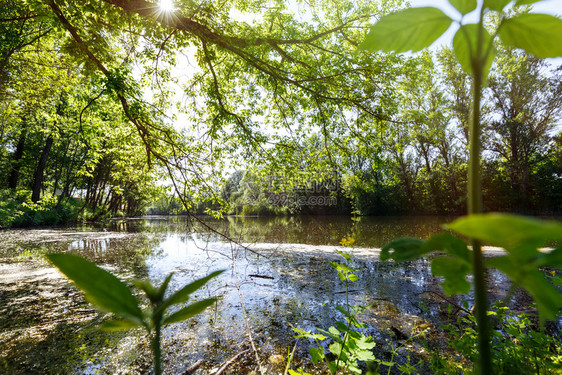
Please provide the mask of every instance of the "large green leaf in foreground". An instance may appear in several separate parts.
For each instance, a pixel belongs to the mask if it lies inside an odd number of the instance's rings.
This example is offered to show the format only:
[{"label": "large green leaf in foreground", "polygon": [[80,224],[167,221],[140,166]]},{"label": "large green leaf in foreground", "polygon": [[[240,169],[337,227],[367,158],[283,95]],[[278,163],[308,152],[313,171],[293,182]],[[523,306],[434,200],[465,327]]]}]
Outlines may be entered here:
[{"label": "large green leaf in foreground", "polygon": [[464,15],[467,14],[476,9],[477,5],[477,0],[449,0],[449,3],[455,7],[460,13]]},{"label": "large green leaf in foreground", "polygon": [[506,20],[499,29],[499,35],[502,42],[507,45],[523,49],[527,52],[532,54],[540,58],[557,57],[562,56],[562,44],[561,40],[562,32],[562,19],[556,17],[551,15],[527,13],[528,14],[522,14]]},{"label": "large green leaf in foreground", "polygon": [[431,7],[419,7],[406,9],[383,17],[375,24],[371,28],[369,33],[359,47],[360,49],[371,50],[379,50],[387,52],[394,51],[399,53],[409,51],[419,51],[429,46],[447,30],[453,21],[444,13],[439,9]]},{"label": "large green leaf in foreground", "polygon": [[484,51],[487,52],[485,63],[483,67],[482,76],[487,78],[495,56],[495,50],[492,38],[486,30],[481,30],[477,24],[468,24],[462,26],[456,33],[453,40],[453,44],[454,52],[463,69],[468,73],[473,73],[473,66],[472,66],[474,55],[477,50],[478,35],[480,31],[482,32],[484,45]]},{"label": "large green leaf in foreground", "polygon": [[555,318],[562,304],[562,294],[546,278],[540,267],[546,266],[557,267],[562,267],[562,248],[557,248],[551,251],[539,251],[540,248],[550,241],[562,241],[562,223],[555,221],[547,221],[507,214],[479,214],[461,218],[448,225],[449,228],[463,235],[484,241],[489,244],[503,247],[508,255],[492,258],[487,261],[487,265],[498,269],[510,277],[512,281],[526,289],[533,297],[537,305],[541,318]]},{"label": "large green leaf in foreground", "polygon": [[484,0],[484,7],[489,9],[491,10],[500,11],[504,9],[511,1],[512,0]]},{"label": "large green leaf in foreground", "polygon": [[138,323],[142,323],[143,314],[139,306],[136,298],[128,287],[116,277],[107,271],[99,267],[94,263],[79,256],[71,254],[61,254],[47,254],[48,259],[80,289],[84,292],[87,300],[102,310],[115,313]]},{"label": "large green leaf in foreground", "polygon": [[502,247],[509,251],[515,247],[523,245],[542,246],[545,242],[555,240],[562,240],[562,223],[555,221],[540,220],[521,216],[496,213],[498,214],[481,214],[462,217],[447,225],[448,228],[462,235],[484,241],[490,244]]}]

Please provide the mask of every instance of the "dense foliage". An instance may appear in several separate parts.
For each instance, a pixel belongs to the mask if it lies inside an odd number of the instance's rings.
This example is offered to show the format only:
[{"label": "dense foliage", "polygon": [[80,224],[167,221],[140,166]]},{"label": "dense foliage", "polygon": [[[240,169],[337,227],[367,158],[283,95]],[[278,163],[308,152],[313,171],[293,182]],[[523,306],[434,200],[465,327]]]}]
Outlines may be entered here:
[{"label": "dense foliage", "polygon": [[[280,1],[267,8],[248,2],[208,2],[198,6],[190,2],[176,2],[173,12],[143,1],[91,0],[86,2],[24,1],[3,0],[0,73],[1,79],[0,186],[15,199],[17,190],[28,189],[33,204],[45,196],[64,203],[78,197],[94,215],[143,213],[151,201],[152,213],[217,212],[227,205],[227,212],[242,214],[328,213],[387,214],[461,214],[465,208],[470,76],[464,72],[449,49],[409,57],[390,53],[355,52],[370,19],[400,8],[400,2],[359,4],[352,1],[322,2],[298,8]],[[548,214],[562,212],[562,137],[556,125],[560,115],[562,82],[560,69],[518,50],[497,45],[498,53],[484,97],[484,152],[483,167],[485,209]],[[154,183],[165,175],[177,202]],[[181,124],[181,132],[170,124]],[[225,170],[244,171],[227,174]]]}]

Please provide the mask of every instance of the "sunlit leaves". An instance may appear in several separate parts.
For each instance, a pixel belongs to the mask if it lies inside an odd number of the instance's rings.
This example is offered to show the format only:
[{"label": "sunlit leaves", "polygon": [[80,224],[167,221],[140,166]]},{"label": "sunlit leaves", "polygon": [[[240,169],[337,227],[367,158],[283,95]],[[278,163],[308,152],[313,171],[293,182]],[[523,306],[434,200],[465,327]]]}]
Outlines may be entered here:
[{"label": "sunlit leaves", "polygon": [[460,13],[464,15],[469,13],[475,9],[476,9],[477,5],[477,0],[449,0],[449,3],[455,7]]},{"label": "sunlit leaves", "polygon": [[[338,277],[341,281],[345,281],[347,280],[353,282],[357,281],[358,278],[355,274],[351,273],[359,270],[357,269],[352,268],[345,264],[332,261],[328,262],[337,272]],[[349,254],[348,255],[347,253],[345,258],[348,262],[351,258]]]},{"label": "sunlit leaves", "polygon": [[132,293],[129,287],[112,274],[80,256],[69,254],[47,254],[48,259],[56,266],[80,289],[85,292],[86,298],[97,307],[104,311],[111,312],[124,318],[103,323],[102,328],[109,331],[130,329],[143,326],[151,336],[153,354],[155,358],[154,373],[161,374],[161,364],[160,331],[162,326],[186,320],[203,311],[216,302],[216,298],[204,299],[183,307],[168,316],[163,317],[167,307],[187,301],[191,293],[201,288],[211,279],[224,271],[217,271],[186,286],[165,300],[164,296],[173,274],[168,275],[160,287],[156,288],[147,280],[133,282],[137,287],[144,292],[150,301],[151,311],[142,312],[139,303]]},{"label": "sunlit leaves", "polygon": [[[468,73],[472,73],[474,64],[480,66],[481,62],[477,60],[478,56],[478,38],[480,27],[478,24],[468,24],[462,26],[456,33],[453,40],[453,46],[455,55],[463,68]],[[481,30],[483,38],[481,60],[485,57],[485,61],[482,73],[483,77],[487,77],[495,56],[495,50],[492,38],[486,30]]]},{"label": "sunlit leaves", "polygon": [[523,49],[527,52],[540,58],[555,57],[562,56],[562,44],[559,39],[562,34],[562,19],[556,17],[551,15],[527,13],[515,16],[504,21],[499,30],[499,35],[502,42],[507,45]]},{"label": "sunlit leaves", "polygon": [[386,16],[382,18],[375,24],[371,28],[363,43],[359,47],[360,49],[402,52],[411,51],[415,52],[420,50],[429,46],[447,30],[453,21],[444,13],[439,9],[431,7],[421,7],[419,8],[410,8]]},{"label": "sunlit leaves", "polygon": [[423,244],[423,248],[427,251],[437,251],[445,253],[456,257],[468,263],[472,261],[472,255],[470,251],[462,240],[456,237],[449,233],[445,232],[433,236],[429,239]]},{"label": "sunlit leaves", "polygon": [[216,271],[187,285],[170,296],[162,305],[164,309],[169,306],[180,303],[186,302],[189,298],[191,294],[205,285],[208,281],[224,272],[224,270],[219,270],[221,271]]},{"label": "sunlit leaves", "polygon": [[160,287],[156,288],[147,280],[133,282],[139,289],[145,292],[153,307],[153,311],[147,314],[142,312],[138,301],[133,295],[129,287],[112,274],[89,261],[79,256],[71,254],[47,254],[48,259],[56,266],[80,289],[85,292],[86,299],[102,310],[113,313],[124,318],[107,322],[101,327],[106,330],[123,330],[143,326],[150,332],[153,328],[182,321],[200,313],[216,302],[216,298],[210,298],[198,301],[182,308],[164,318],[163,315],[167,307],[187,301],[190,295],[202,287],[210,280],[225,271],[216,271],[187,285],[175,293],[168,299],[163,298],[173,274],[168,275]]},{"label": "sunlit leaves", "polygon": [[312,346],[309,350],[310,355],[313,363],[318,363],[324,360],[325,357],[323,352],[321,349],[313,347]]}]

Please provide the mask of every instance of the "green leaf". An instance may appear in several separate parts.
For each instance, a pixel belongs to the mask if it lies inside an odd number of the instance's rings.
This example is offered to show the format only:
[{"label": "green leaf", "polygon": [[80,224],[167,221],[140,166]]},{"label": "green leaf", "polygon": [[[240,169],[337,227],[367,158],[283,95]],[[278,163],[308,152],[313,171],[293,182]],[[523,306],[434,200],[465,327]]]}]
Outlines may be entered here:
[{"label": "green leaf", "polygon": [[183,321],[191,317],[200,313],[213,304],[218,300],[215,298],[209,298],[194,303],[188,306],[181,309],[165,318],[161,324],[165,325],[178,322]]},{"label": "green leaf", "polygon": [[470,263],[455,257],[438,257],[432,260],[432,273],[436,276],[441,276],[446,279],[440,284],[446,295],[459,294],[467,294],[470,290],[470,284],[466,279],[467,274],[471,271]]},{"label": "green leaf", "polygon": [[343,332],[347,332],[349,330],[347,326],[343,322],[339,321],[336,321],[336,325],[339,330]]},{"label": "green leaf", "polygon": [[84,292],[87,300],[103,311],[111,312],[139,323],[142,324],[143,320],[143,314],[138,304],[137,300],[126,285],[111,273],[99,267],[94,263],[79,256],[71,254],[52,254],[47,254],[47,258],[80,289]]},{"label": "green leaf", "polygon": [[394,51],[399,53],[409,51],[416,52],[431,45],[436,40],[448,29],[452,21],[447,15],[437,8],[431,7],[421,7],[417,8],[409,8],[383,17],[376,23],[371,28],[363,43],[360,44],[359,49],[370,50],[379,50],[387,52]]},{"label": "green leaf", "polygon": [[477,0],[449,0],[449,3],[453,6],[463,15],[465,15],[476,9],[477,5]]},{"label": "green leaf", "polygon": [[349,281],[354,282],[360,279],[359,278],[357,275],[353,274],[350,274],[347,276]]},{"label": "green leaf", "polygon": [[[473,73],[473,67],[472,62],[476,55],[479,29],[480,28],[478,24],[469,24],[461,26],[453,38],[453,46],[455,55],[463,68],[467,73]],[[487,31],[483,28],[483,53],[488,52],[483,69],[483,77],[487,78],[496,53],[493,44],[492,38]]]},{"label": "green leaf", "polygon": [[424,241],[416,238],[405,237],[403,238],[395,239],[387,244],[381,249],[380,258],[383,262],[389,259],[392,259],[398,262],[406,261],[416,259],[430,251],[423,247]]},{"label": "green leaf", "polygon": [[165,291],[166,293],[170,281],[174,274],[172,271],[166,278],[161,285],[158,290],[158,295],[162,301],[163,297],[164,299]]},{"label": "green leaf", "polygon": [[220,270],[216,271],[185,286],[176,292],[163,302],[162,306],[162,310],[163,310],[172,305],[185,302],[188,300],[190,295],[205,285],[208,281],[224,272],[226,270]]},{"label": "green leaf", "polygon": [[341,353],[343,358],[342,348],[343,348],[341,344],[338,342],[332,342],[334,343],[330,344],[328,348],[331,353],[337,356],[340,356]]},{"label": "green leaf", "polygon": [[459,258],[469,263],[471,262],[471,253],[464,241],[458,238],[447,232],[443,232],[445,233],[438,234],[432,237],[424,243],[423,247],[427,252],[434,251],[440,251]]},{"label": "green leaf", "polygon": [[505,8],[505,6],[511,2],[511,0],[484,0],[484,7],[490,9],[490,10],[501,11]]},{"label": "green leaf", "polygon": [[332,267],[333,268],[339,271],[346,272],[346,273],[351,272],[357,271],[357,269],[352,268],[344,264],[336,262],[330,261],[329,263]]},{"label": "green leaf", "polygon": [[562,35],[562,19],[551,15],[528,13],[519,15],[504,21],[499,30],[499,35],[502,42],[507,45],[522,49],[529,53],[541,58],[558,57],[562,56],[562,44],[560,41],[560,35]]},{"label": "green leaf", "polygon": [[462,217],[447,225],[447,227],[460,234],[469,237],[485,241],[491,244],[503,247],[507,250],[523,245],[538,247],[550,240],[562,240],[562,224],[556,221],[547,221],[515,215],[503,214],[480,214]]},{"label": "green leaf", "polygon": [[294,327],[291,327],[293,331],[299,335],[297,335],[293,337],[297,339],[302,338],[307,338],[322,341],[326,339],[326,336],[319,334],[312,334],[311,332],[302,330],[298,328]]},{"label": "green leaf", "polygon": [[333,340],[339,340],[339,336],[337,335],[333,335],[331,332],[323,330],[318,328],[317,330],[323,334],[327,335],[329,337]]},{"label": "green leaf", "polygon": [[343,314],[344,316],[348,317],[352,314],[351,313],[347,311],[345,307],[343,306],[338,305],[337,307],[336,305],[336,310],[337,310]]},{"label": "green leaf", "polygon": [[353,257],[353,255],[348,253],[343,252],[339,250],[336,251],[347,261],[350,261]]},{"label": "green leaf", "polygon": [[373,349],[376,345],[376,344],[371,336],[367,336],[367,337],[364,336],[360,339],[356,341],[358,348],[365,350],[369,350]]},{"label": "green leaf", "polygon": [[324,353],[322,349],[320,348],[311,347],[309,350],[310,356],[311,354],[311,359],[313,363],[318,363],[324,360]]},{"label": "green leaf", "polygon": [[110,331],[125,330],[135,328],[143,326],[142,325],[135,321],[129,320],[130,319],[125,319],[123,320],[112,320],[104,323],[101,327],[103,330]]},{"label": "green leaf", "polygon": [[542,0],[517,0],[515,4],[516,6],[520,6],[533,4]]},{"label": "green leaf", "polygon": [[359,361],[374,361],[375,359],[375,357],[371,351],[365,350],[357,350],[355,353],[356,356]]},{"label": "green leaf", "polygon": [[344,273],[338,270],[337,273],[338,278],[342,281],[345,281],[346,279],[346,277]]},{"label": "green leaf", "polygon": [[507,275],[514,283],[519,285],[526,289],[535,301],[541,318],[552,319],[557,316],[559,309],[562,305],[562,294],[545,278],[543,273],[536,269],[531,269],[523,267],[510,256],[503,256],[490,259],[487,264],[498,269]]},{"label": "green leaf", "polygon": [[336,328],[332,326],[330,328],[329,326],[328,332],[329,332],[333,335],[338,336],[340,333],[340,331]]},{"label": "green leaf", "polygon": [[152,285],[148,280],[134,280],[133,283],[136,287],[144,291],[147,296],[150,300],[152,302],[156,302],[158,299],[158,292]]}]

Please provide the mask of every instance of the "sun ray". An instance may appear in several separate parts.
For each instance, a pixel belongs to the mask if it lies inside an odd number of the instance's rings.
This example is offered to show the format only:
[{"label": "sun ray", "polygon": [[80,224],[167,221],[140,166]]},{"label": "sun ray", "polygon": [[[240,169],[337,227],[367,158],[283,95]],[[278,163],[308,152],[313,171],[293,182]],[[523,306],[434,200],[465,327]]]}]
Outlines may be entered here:
[{"label": "sun ray", "polygon": [[173,0],[159,0],[158,4],[160,8],[163,12],[170,12],[174,11],[174,4]]}]

